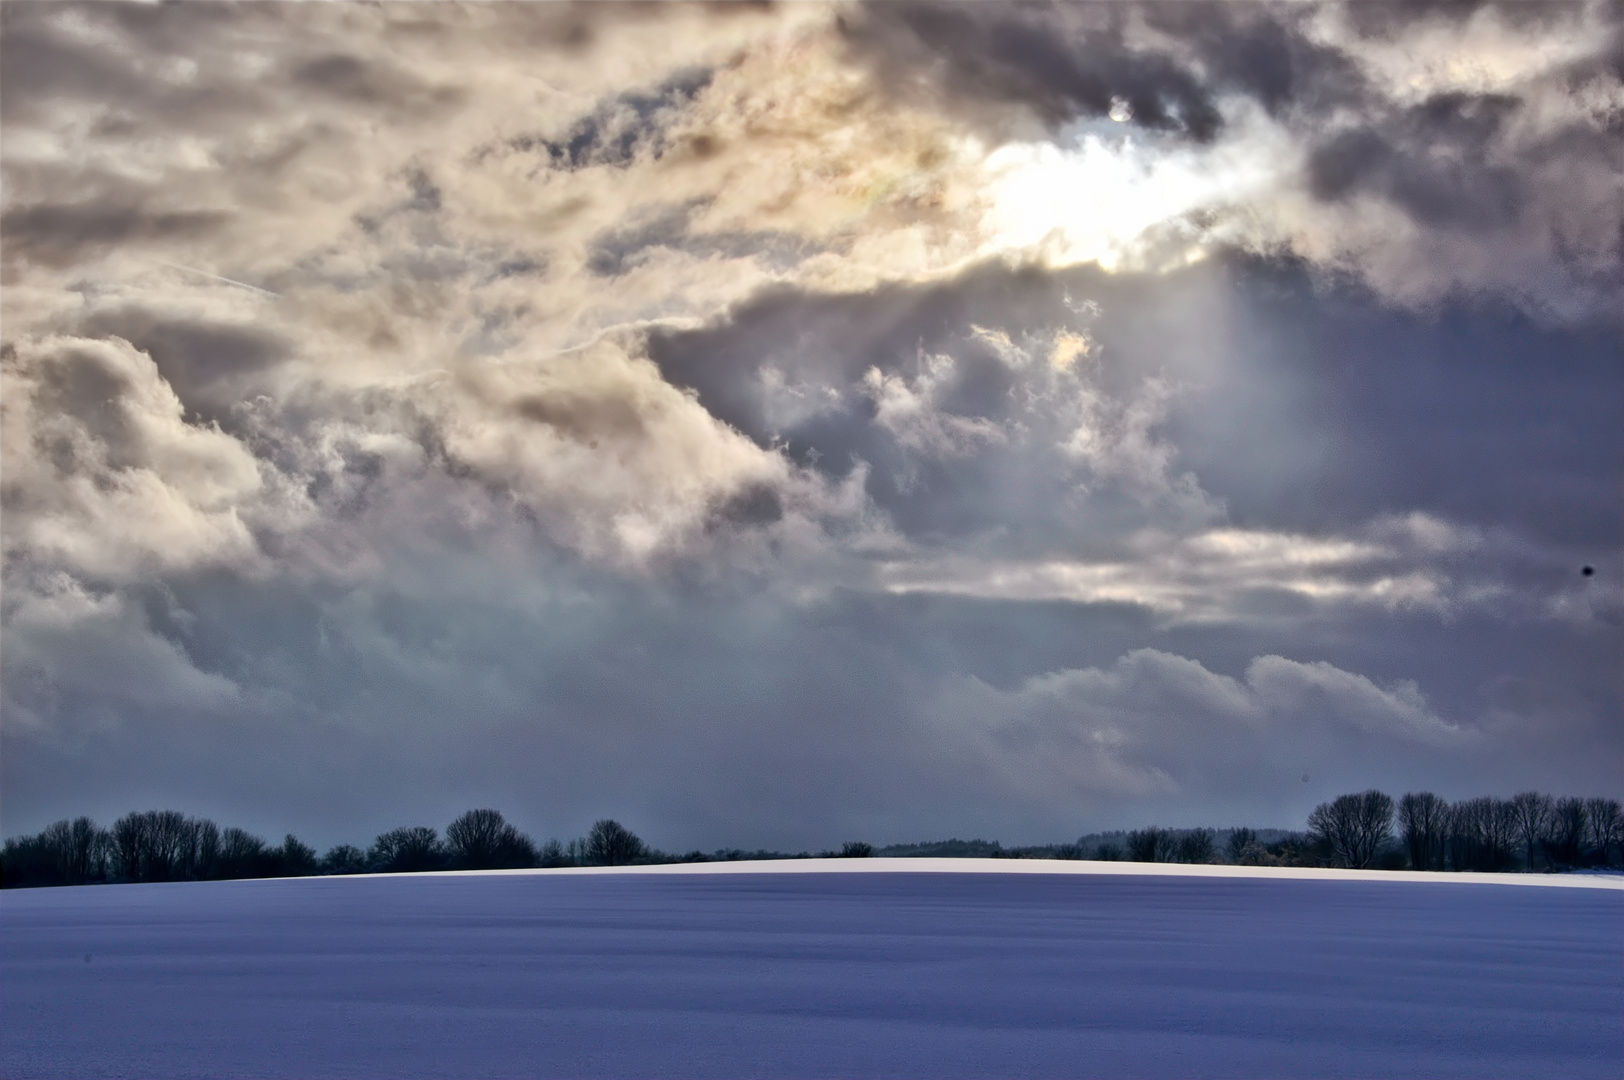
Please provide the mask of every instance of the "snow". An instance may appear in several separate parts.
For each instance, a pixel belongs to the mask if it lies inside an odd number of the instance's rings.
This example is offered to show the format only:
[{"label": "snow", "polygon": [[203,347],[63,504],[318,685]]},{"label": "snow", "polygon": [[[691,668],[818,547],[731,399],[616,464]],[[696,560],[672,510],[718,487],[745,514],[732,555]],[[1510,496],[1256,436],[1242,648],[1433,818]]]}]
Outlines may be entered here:
[{"label": "snow", "polygon": [[29,1076],[1155,1076],[1611,1076],[1624,1071],[1624,881],[1598,878],[1318,873],[1004,861],[875,859],[574,871],[324,878],[8,891],[0,896],[0,1075]]}]

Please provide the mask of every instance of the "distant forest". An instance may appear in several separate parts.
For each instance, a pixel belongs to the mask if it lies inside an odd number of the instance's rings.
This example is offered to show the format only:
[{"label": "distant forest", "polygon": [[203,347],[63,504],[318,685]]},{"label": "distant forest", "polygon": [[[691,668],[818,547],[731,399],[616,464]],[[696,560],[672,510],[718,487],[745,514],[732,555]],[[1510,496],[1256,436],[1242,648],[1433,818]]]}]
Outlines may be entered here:
[{"label": "distant forest", "polygon": [[672,854],[653,849],[615,820],[599,820],[583,838],[537,844],[492,809],[470,810],[440,832],[424,825],[383,832],[365,849],[343,843],[322,854],[290,834],[277,846],[239,828],[227,828],[175,811],[131,812],[105,830],[87,817],[57,822],[35,835],[9,839],[0,852],[0,887],[18,887],[404,872],[869,856],[1049,859],[1441,871],[1555,872],[1624,866],[1624,819],[1617,799],[1553,797],[1530,791],[1506,799],[1486,797],[1451,803],[1430,793],[1410,793],[1398,800],[1376,790],[1341,796],[1314,809],[1304,831],[1151,827],[1130,831],[1088,834],[1073,843],[1008,848],[989,840],[957,840],[876,847],[858,841],[815,854],[729,849]]}]

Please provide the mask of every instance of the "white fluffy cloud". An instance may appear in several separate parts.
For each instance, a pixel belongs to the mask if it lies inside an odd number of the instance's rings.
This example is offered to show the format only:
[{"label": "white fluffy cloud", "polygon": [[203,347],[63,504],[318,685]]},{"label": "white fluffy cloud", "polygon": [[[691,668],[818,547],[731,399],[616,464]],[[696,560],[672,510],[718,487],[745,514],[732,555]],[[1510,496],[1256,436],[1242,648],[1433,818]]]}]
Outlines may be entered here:
[{"label": "white fluffy cloud", "polygon": [[1417,747],[1460,746],[1476,734],[1437,715],[1412,681],[1384,686],[1323,661],[1304,663],[1269,654],[1252,660],[1241,679],[1217,673],[1194,660],[1150,648],[1126,654],[1110,666],[1060,670],[1003,691],[973,678],[947,685],[936,706],[955,737],[975,739],[983,759],[1013,788],[1035,789],[1034,801],[1052,800],[1099,808],[1122,802],[1144,805],[1204,801],[1255,782],[1290,795],[1297,771],[1346,773],[1336,755],[1352,742],[1381,745],[1388,754],[1405,755]]},{"label": "white fluffy cloud", "polygon": [[251,571],[261,556],[249,525],[273,498],[263,465],[248,447],[214,426],[187,422],[179,399],[149,357],[123,341],[50,337],[22,340],[8,350],[3,368],[6,532],[6,558],[40,561],[104,581],[123,582],[150,574],[220,565]]}]

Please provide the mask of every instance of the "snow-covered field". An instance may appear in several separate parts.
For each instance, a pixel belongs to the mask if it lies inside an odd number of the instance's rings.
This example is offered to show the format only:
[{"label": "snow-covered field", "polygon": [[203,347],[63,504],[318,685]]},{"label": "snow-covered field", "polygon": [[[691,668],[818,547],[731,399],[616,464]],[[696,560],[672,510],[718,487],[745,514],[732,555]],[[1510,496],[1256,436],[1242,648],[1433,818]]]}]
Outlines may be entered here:
[{"label": "snow-covered field", "polygon": [[952,874],[918,861],[870,860],[848,873],[836,862],[661,869],[651,873],[535,872],[282,880],[10,891],[0,897],[0,1075],[29,1076],[1154,1076],[1619,1076],[1624,1073],[1624,882],[1594,880],[1557,888],[1463,880],[1168,873],[1130,866],[951,862]]}]

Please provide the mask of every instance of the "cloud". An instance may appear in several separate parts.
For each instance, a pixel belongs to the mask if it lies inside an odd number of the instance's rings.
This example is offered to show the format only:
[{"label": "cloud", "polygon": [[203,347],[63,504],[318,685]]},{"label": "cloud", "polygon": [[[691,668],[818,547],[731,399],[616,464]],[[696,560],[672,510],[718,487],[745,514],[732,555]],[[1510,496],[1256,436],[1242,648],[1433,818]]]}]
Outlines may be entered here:
[{"label": "cloud", "polygon": [[253,570],[260,554],[249,525],[256,512],[273,500],[260,462],[245,445],[215,427],[186,422],[180,401],[149,357],[122,340],[54,337],[9,345],[4,364],[6,558],[43,561],[107,582],[129,581],[149,574],[214,565]]},{"label": "cloud", "polygon": [[[1355,537],[1316,537],[1216,527],[1180,537],[1149,531],[1123,538],[1117,550],[1091,561],[1059,558],[1024,561],[951,559],[892,562],[881,569],[880,579],[891,592],[940,592],[989,598],[1141,605],[1172,621],[1271,619],[1281,617],[1280,601],[1296,620],[1315,609],[1353,604],[1449,613],[1462,602],[1459,592],[1478,602],[1499,598],[1497,589],[1460,589],[1442,567],[1426,567],[1404,527],[1379,521]],[[1446,552],[1454,550],[1459,533],[1444,523],[1418,517],[1413,528],[1427,536],[1448,536]],[[1373,542],[1373,536],[1397,533],[1400,544]]]},{"label": "cloud", "polygon": [[241,687],[220,674],[201,670],[175,640],[154,631],[139,606],[116,593],[93,593],[65,573],[51,573],[25,583],[14,578],[8,585],[6,608],[6,691],[3,699],[7,725],[26,739],[82,745],[142,714],[177,712],[195,716],[231,710],[241,705]]},{"label": "cloud", "polygon": [[[1367,6],[1100,5],[116,6],[8,5],[0,45],[6,751],[8,821],[84,798],[193,796],[210,805],[368,820],[505,792],[546,828],[626,805],[694,841],[826,843],[856,829],[1061,829],[1083,814],[1145,814],[1163,798],[1199,811],[1302,812],[1301,757],[1360,787],[1422,774],[1502,779],[1526,764],[1527,716],[1549,717],[1552,767],[1580,776],[1619,745],[1617,687],[1580,663],[1618,636],[1617,219],[1617,19],[1607,3],[1377,15]],[[1113,719],[1129,742],[1093,744],[1060,721],[1066,701]],[[1469,753],[1445,731],[1496,716]],[[1293,781],[1261,802],[1242,795],[1265,776]]]},{"label": "cloud", "polygon": [[1005,691],[973,679],[949,682],[937,706],[957,732],[976,739],[989,763],[1010,785],[1025,784],[1038,788],[1032,797],[1094,807],[1118,803],[1145,805],[1201,797],[1255,780],[1278,792],[1283,786],[1281,773],[1300,763],[1310,771],[1337,770],[1334,747],[1362,741],[1369,753],[1377,742],[1391,753],[1411,753],[1416,746],[1459,748],[1470,743],[1475,733],[1438,717],[1412,682],[1385,687],[1323,661],[1302,663],[1271,654],[1253,659],[1242,680],[1213,672],[1197,661],[1155,649],[1138,649],[1103,667],[1067,669],[1033,678]]},{"label": "cloud", "polygon": [[1400,304],[1426,306],[1449,296],[1493,294],[1552,320],[1607,318],[1617,308],[1619,168],[1610,150],[1624,95],[1606,45],[1619,34],[1616,13],[1600,3],[1551,7],[1543,19],[1523,19],[1515,5],[1483,5],[1457,18],[1419,18],[1402,33],[1381,33],[1365,4],[1240,9],[1221,5],[884,5],[843,22],[855,53],[899,101],[943,100],[963,110],[998,150],[987,163],[1000,188],[986,225],[992,247],[1039,248],[1049,265],[1177,262],[1228,244],[1262,252],[1286,248],[1330,273],[1351,275]]}]

